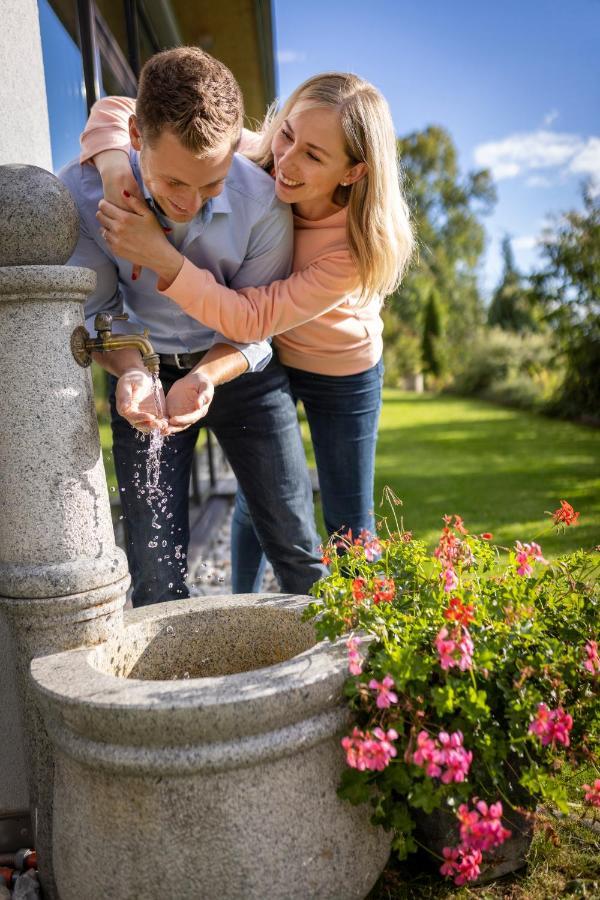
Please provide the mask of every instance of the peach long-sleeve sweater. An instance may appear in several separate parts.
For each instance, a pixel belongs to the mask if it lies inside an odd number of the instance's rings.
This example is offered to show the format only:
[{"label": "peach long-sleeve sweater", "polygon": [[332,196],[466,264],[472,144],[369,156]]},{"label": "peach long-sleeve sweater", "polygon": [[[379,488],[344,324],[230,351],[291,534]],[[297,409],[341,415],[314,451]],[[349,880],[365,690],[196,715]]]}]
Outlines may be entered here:
[{"label": "peach long-sleeve sweater", "polygon": [[[359,283],[358,274],[350,255],[346,235],[346,208],[315,222],[294,216],[294,255],[292,276],[267,285],[235,291],[217,282],[210,272],[199,268],[186,259],[177,277],[164,292],[188,314],[236,341],[254,341],[273,335],[280,359],[285,365],[319,374],[341,376],[359,373],[376,364],[382,353],[382,324],[379,298],[374,298],[364,305],[358,305]],[[102,149],[129,149],[128,118],[135,110],[135,100],[113,97],[96,102],[81,140],[81,163],[87,161]]]}]

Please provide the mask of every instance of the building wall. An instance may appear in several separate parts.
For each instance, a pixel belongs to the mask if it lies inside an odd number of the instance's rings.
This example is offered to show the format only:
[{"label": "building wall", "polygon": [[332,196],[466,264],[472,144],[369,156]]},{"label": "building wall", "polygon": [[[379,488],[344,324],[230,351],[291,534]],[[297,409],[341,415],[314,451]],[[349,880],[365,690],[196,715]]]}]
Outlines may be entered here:
[{"label": "building wall", "polygon": [[[32,164],[51,170],[52,164],[44,74],[37,5],[36,0],[1,0],[0,55],[3,70],[0,84],[0,164],[15,163]],[[0,817],[28,809],[28,802],[21,725],[15,684],[14,661],[7,623],[0,613],[0,747]]]},{"label": "building wall", "polygon": [[51,170],[52,166],[44,75],[37,4],[35,0],[1,0],[0,7],[2,22],[0,29],[0,57],[3,71],[0,85],[0,164],[13,163],[33,164]]}]

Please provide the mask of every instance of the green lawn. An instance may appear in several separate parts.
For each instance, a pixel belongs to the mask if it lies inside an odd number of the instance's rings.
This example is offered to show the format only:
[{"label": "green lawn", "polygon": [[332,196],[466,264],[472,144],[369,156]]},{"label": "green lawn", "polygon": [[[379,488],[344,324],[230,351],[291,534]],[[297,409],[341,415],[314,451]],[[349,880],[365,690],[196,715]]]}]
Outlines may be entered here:
[{"label": "green lawn", "polygon": [[[376,463],[376,514],[386,513],[379,505],[385,485],[390,485],[402,500],[405,526],[433,545],[437,539],[444,513],[460,513],[472,532],[492,531],[498,544],[511,545],[517,538],[523,541],[538,540],[549,557],[578,548],[600,545],[600,430],[476,401],[447,396],[416,395],[390,389],[385,391]],[[564,498],[581,512],[580,524],[557,536],[543,512],[555,510]],[[112,457],[110,428],[101,416],[100,431],[109,485],[115,485]],[[312,450],[307,440],[308,463],[314,465]],[[303,430],[305,438],[309,435],[304,421]]]},{"label": "green lawn", "polygon": [[[415,395],[388,388],[384,393],[376,466],[376,514],[385,512],[379,505],[385,484],[391,486],[403,502],[404,525],[432,545],[437,539],[445,513],[460,513],[471,532],[492,531],[496,542],[508,546],[518,539],[524,541],[539,540],[546,555],[552,556],[584,546],[590,548],[600,543],[600,431],[590,428],[476,401],[448,396]],[[580,525],[567,529],[564,535],[557,535],[544,512],[556,509],[564,498],[581,512]],[[314,465],[313,453],[308,449],[310,463]]]}]

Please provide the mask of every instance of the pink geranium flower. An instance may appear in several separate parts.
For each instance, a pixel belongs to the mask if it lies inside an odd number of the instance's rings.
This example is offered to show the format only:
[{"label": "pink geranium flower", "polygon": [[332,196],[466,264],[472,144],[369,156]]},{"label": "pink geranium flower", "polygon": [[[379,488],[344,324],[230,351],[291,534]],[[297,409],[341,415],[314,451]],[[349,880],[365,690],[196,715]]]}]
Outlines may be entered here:
[{"label": "pink geranium flower", "polygon": [[455,666],[459,667],[462,672],[471,668],[473,660],[474,644],[466,627],[459,627],[454,630],[451,637],[445,625],[438,634],[434,642],[442,669],[447,670]]},{"label": "pink geranium flower", "polygon": [[511,836],[511,832],[502,825],[503,808],[500,801],[489,806],[486,802],[474,799],[474,809],[469,809],[468,804],[461,804],[456,815],[460,825],[460,844],[456,847],[444,847],[443,854],[445,861],[440,870],[441,874],[447,877],[454,877],[454,882],[458,887],[479,877],[483,853],[501,845]]},{"label": "pink geranium flower", "polygon": [[598,642],[590,640],[586,642],[584,650],[586,657],[584,664],[584,668],[593,675],[600,674],[600,658],[598,652]]},{"label": "pink geranium flower", "polygon": [[413,755],[412,760],[414,764],[425,769],[426,774],[431,777],[439,777],[443,771],[439,765],[443,758],[439,747],[426,731],[422,730],[417,737],[417,749]]},{"label": "pink geranium flower", "polygon": [[387,674],[380,683],[375,679],[370,680],[368,687],[376,692],[376,706],[381,709],[385,708],[389,708],[392,704],[397,703],[398,699],[397,694],[391,689],[395,686],[392,677]]},{"label": "pink geranium flower", "polygon": [[444,583],[444,592],[449,593],[455,590],[459,583],[458,576],[452,567],[449,566],[441,571],[440,576]]},{"label": "pink geranium flower", "polygon": [[351,637],[345,642],[348,649],[348,661],[350,674],[355,675],[360,675],[363,670],[362,668],[364,660],[358,649],[360,643],[360,639],[356,637]]},{"label": "pink geranium flower", "polygon": [[387,732],[380,728],[375,728],[372,733],[368,731],[363,732],[355,726],[351,735],[343,738],[341,744],[346,753],[346,759],[348,765],[361,771],[369,770],[374,771],[383,771],[397,754],[393,741],[397,739],[398,735],[394,729],[389,729]]},{"label": "pink geranium flower", "polygon": [[466,848],[479,850],[486,852],[500,845],[511,836],[511,832],[502,826],[502,819],[503,809],[500,801],[489,806],[485,801],[475,801],[475,809],[469,810],[467,804],[462,804],[456,814],[460,824],[460,835],[461,845]]},{"label": "pink geranium flower", "polygon": [[533,572],[532,562],[536,561],[547,565],[547,561],[543,556],[540,546],[534,542],[522,544],[519,540],[515,544],[516,552],[515,557],[518,564],[517,573],[523,576],[530,576]]},{"label": "pink geranium flower", "polygon": [[476,880],[480,874],[480,868],[482,861],[482,853],[478,850],[466,850],[462,848],[455,848],[445,847],[442,852],[446,861],[440,868],[440,873],[446,877],[450,877],[454,876],[454,882],[457,886],[461,886],[468,882]]},{"label": "pink geranium flower", "polygon": [[412,762],[423,768],[429,777],[439,777],[444,784],[464,782],[467,778],[473,755],[471,751],[467,751],[463,746],[463,736],[461,732],[457,731],[451,734],[441,731],[436,739],[430,737],[426,731],[422,730],[417,737],[417,749],[412,756]]},{"label": "pink geranium flower", "polygon": [[600,778],[595,780],[593,785],[583,784],[582,788],[585,792],[584,804],[600,809]]},{"label": "pink geranium flower", "polygon": [[569,733],[572,729],[573,721],[572,717],[560,707],[555,710],[550,710],[545,703],[540,703],[535,717],[529,727],[529,732],[539,737],[543,746],[551,745],[554,747],[557,742],[569,747],[570,743]]}]

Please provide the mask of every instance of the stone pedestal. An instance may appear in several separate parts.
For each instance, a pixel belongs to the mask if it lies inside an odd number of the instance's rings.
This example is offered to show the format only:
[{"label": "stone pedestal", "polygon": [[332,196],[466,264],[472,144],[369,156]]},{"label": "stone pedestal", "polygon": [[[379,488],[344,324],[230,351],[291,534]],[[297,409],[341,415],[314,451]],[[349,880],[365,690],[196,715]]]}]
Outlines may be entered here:
[{"label": "stone pedestal", "polygon": [[82,304],[95,286],[95,272],[65,266],[78,237],[78,215],[69,193],[55,177],[33,166],[0,166],[0,445],[0,494],[4,504],[0,520],[0,606],[10,626],[26,737],[31,809],[45,897],[54,897],[51,845],[53,769],[52,751],[30,690],[29,664],[34,657],[108,639],[119,630],[129,577],[124,555],[115,545],[89,371],[80,367],[72,356],[69,342],[74,329],[83,323]]}]

